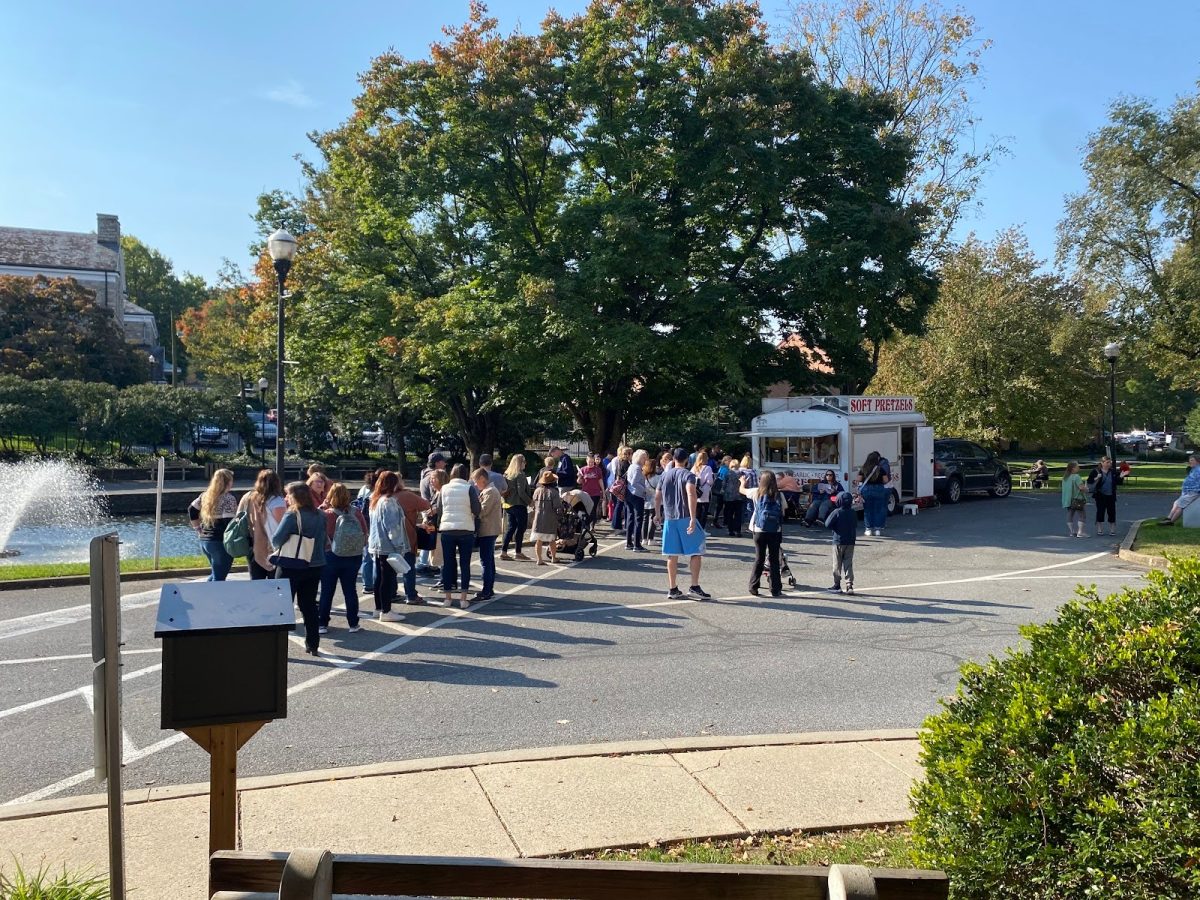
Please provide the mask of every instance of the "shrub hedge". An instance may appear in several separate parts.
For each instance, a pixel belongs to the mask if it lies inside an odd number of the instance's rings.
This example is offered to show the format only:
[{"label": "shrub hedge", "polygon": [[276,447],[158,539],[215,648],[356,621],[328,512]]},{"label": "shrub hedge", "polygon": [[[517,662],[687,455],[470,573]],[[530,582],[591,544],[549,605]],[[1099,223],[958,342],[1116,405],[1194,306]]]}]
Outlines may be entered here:
[{"label": "shrub hedge", "polygon": [[1200,898],[1200,560],[1175,561],[1168,573],[1149,572],[1147,586],[1103,598],[1084,588],[1050,623],[1021,629],[1028,644],[984,665],[965,664],[956,696],[925,723],[921,739],[926,778],[914,791],[916,853],[919,865],[943,869],[950,875],[956,899],[1102,898]]}]

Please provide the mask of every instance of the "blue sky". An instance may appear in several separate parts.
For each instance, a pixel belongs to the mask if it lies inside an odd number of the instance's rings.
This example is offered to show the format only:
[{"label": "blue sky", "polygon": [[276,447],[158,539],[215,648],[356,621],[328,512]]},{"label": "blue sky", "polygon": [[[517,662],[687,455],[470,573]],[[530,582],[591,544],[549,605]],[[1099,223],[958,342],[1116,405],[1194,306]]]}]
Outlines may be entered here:
[{"label": "blue sky", "polygon": [[[172,257],[178,269],[212,278],[225,256],[245,265],[256,195],[263,190],[300,188],[296,154],[311,155],[306,133],[334,126],[346,116],[357,90],[356,75],[389,46],[408,56],[422,56],[444,25],[465,19],[467,0],[353,0],[275,4],[217,1],[185,4],[136,2],[93,3],[46,0],[6,4],[0,42],[0,224],[82,231],[94,229],[96,211],[117,213],[125,230]],[[1200,74],[1199,5],[1192,0],[1091,0],[974,0],[963,4],[994,45],[985,58],[987,84],[976,100],[982,134],[1004,137],[1012,154],[998,162],[983,186],[981,210],[962,225],[986,238],[1011,225],[1023,225],[1036,252],[1050,258],[1064,194],[1082,188],[1079,153],[1088,133],[1103,124],[1109,101],[1121,94],[1147,96],[1162,104],[1193,90]],[[547,9],[546,0],[493,0],[489,7],[506,27],[535,28]],[[763,7],[777,23],[786,9],[783,0],[764,0]],[[556,3],[564,14],[583,8],[581,0]]]}]

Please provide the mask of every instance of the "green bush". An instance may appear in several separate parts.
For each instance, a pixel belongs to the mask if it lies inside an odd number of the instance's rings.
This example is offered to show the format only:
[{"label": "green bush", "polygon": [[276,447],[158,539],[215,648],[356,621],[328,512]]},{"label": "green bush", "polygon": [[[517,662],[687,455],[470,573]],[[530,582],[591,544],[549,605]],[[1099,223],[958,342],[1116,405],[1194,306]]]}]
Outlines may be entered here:
[{"label": "green bush", "polygon": [[1149,573],[1147,586],[1104,598],[1084,589],[1051,623],[1021,630],[1029,645],[983,665],[965,664],[958,692],[941,713],[927,720],[921,738],[926,780],[914,790],[914,828],[919,865],[943,869],[951,876],[954,898],[1076,898],[1200,898],[1200,560],[1176,561],[1168,573]]},{"label": "green bush", "polygon": [[110,894],[107,877],[69,873],[65,870],[57,875],[53,875],[48,868],[41,868],[35,873],[27,873],[17,864],[11,874],[0,873],[0,900],[108,900]]}]

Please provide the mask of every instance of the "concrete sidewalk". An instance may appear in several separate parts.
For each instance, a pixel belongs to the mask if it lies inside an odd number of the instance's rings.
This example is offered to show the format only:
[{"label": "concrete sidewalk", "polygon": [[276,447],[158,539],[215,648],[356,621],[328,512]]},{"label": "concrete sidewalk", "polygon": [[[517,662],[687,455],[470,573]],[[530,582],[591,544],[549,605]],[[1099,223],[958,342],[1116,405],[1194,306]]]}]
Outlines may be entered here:
[{"label": "concrete sidewalk", "polygon": [[[869,731],[642,741],[451,757],[245,779],[239,785],[239,849],[274,850],[315,847],[341,852],[517,857],[750,833],[863,826],[908,820],[910,787],[920,775],[916,734],[908,730]],[[207,858],[207,785],[128,791],[126,813],[128,880],[132,897],[155,898],[204,896]],[[12,866],[14,857],[28,870],[44,863],[56,869],[104,871],[107,864],[106,814],[102,795],[0,808],[0,871]]]}]

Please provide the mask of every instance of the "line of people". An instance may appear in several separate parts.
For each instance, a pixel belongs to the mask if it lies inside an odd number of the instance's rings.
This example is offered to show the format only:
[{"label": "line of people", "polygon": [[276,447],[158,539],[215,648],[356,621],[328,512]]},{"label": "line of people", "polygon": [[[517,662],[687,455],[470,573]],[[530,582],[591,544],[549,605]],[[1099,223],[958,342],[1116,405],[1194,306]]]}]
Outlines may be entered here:
[{"label": "line of people", "polygon": [[[314,463],[306,479],[283,486],[273,469],[260,470],[254,487],[239,500],[232,494],[233,472],[221,468],[188,511],[211,569],[209,581],[225,580],[236,557],[247,556],[251,579],[286,578],[304,619],[306,649],[314,655],[330,625],[333,602],[340,587],[350,633],[360,630],[360,620],[375,615],[384,621],[404,621],[396,606],[430,603],[466,608],[495,596],[497,542],[500,559],[556,563],[564,495],[583,492],[591,499],[587,512],[593,521],[605,514],[631,552],[644,552],[657,535],[667,568],[669,598],[686,596],[679,584],[681,560],[687,569],[689,598],[712,599],[700,584],[709,513],[736,537],[747,523],[757,551],[748,588],[757,596],[764,574],[773,597],[782,595],[782,534],[790,499],[780,485],[800,490],[769,471],[756,472],[748,459],[716,458],[704,449],[664,451],[654,459],[644,450],[622,448],[608,461],[591,454],[579,469],[562,450],[552,451],[531,482],[523,454],[513,455],[504,474],[494,471],[492,458],[484,453],[472,473],[462,463],[451,466],[442,454],[432,453],[414,491],[395,470],[369,471],[356,495]],[[853,495],[841,487],[832,471],[813,490],[805,524],[822,524],[834,533],[834,591],[853,592],[853,556],[857,524]],[[887,483],[877,453],[860,473],[864,486]],[[426,600],[417,590],[417,576],[436,576],[441,601]],[[471,563],[478,556],[482,588],[470,595]],[[374,602],[374,611],[359,608],[358,578]],[[524,554],[527,538],[534,544],[534,557]]]}]

